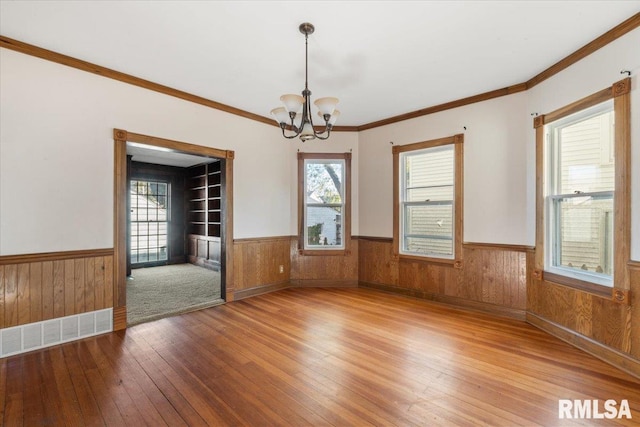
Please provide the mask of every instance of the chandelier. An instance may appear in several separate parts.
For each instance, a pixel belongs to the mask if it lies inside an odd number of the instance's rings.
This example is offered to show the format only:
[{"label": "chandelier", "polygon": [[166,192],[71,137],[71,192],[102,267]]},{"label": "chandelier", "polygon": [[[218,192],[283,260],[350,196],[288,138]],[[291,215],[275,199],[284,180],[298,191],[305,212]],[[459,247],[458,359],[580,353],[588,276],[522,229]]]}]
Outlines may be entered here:
[{"label": "chandelier", "polygon": [[302,23],[299,27],[299,31],[305,35],[305,85],[302,95],[290,94],[282,95],[280,98],[285,107],[274,108],[271,113],[275,118],[282,130],[283,136],[288,139],[299,137],[303,142],[317,138],[323,140],[327,140],[340,112],[335,109],[338,99],[333,97],[318,98],[314,103],[318,109],[318,114],[324,122],[324,128],[317,130],[314,127],[311,111],[311,92],[308,87],[308,36],[313,33],[315,29],[313,25],[309,23]]}]

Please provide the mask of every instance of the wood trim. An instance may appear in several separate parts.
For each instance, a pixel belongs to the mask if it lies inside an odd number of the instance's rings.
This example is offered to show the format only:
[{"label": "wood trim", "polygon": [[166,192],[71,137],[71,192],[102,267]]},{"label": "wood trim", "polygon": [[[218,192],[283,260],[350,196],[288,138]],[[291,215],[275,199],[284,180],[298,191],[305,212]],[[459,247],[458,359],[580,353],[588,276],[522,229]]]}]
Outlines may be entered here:
[{"label": "wood trim", "polygon": [[[233,301],[233,167],[234,151],[207,147],[129,132],[122,129],[114,129],[113,133],[114,137],[114,266],[113,271],[114,325],[115,329],[116,312],[122,314],[117,310],[126,307],[126,230],[127,222],[126,201],[127,193],[126,146],[127,141],[141,143],[168,148],[184,153],[224,159],[225,177],[224,193],[222,197],[225,205],[225,214],[224,218],[225,228],[221,244],[222,255],[225,261],[222,266],[222,291],[226,301]],[[124,327],[126,327],[126,310],[124,316]]]},{"label": "wood trim", "polygon": [[[115,315],[117,307],[126,306],[126,285],[127,263],[126,259],[127,245],[127,219],[128,215],[127,210],[128,184],[127,179],[128,167],[127,169],[126,139],[127,135],[126,131],[114,129],[114,238],[114,259],[113,278],[114,290],[113,288],[114,326],[115,324]],[[125,313],[125,323],[126,321],[126,311]]]},{"label": "wood trim", "polygon": [[443,265],[452,266],[456,263],[456,259],[441,258],[424,256],[409,255],[403,254],[398,254],[398,260],[402,262],[419,262],[431,264],[439,264]]},{"label": "wood trim", "polygon": [[530,312],[526,312],[526,322],[568,343],[617,368],[640,379],[640,362],[624,353],[618,351],[590,338],[576,332],[568,328],[539,316]]},{"label": "wood trim", "polygon": [[467,242],[463,242],[461,246],[465,249],[473,249],[494,250],[498,250],[520,252],[530,252],[535,250],[535,246],[519,245],[507,244],[489,243]]},{"label": "wood trim", "polygon": [[275,236],[261,237],[243,238],[234,240],[234,244],[246,244],[257,243],[270,242],[285,241],[289,241],[298,237],[296,236],[291,236]]},{"label": "wood trim", "polygon": [[393,238],[384,237],[364,236],[354,236],[353,238],[355,239],[373,241],[388,243],[392,243],[393,242]]},{"label": "wood trim", "polygon": [[[461,258],[462,254],[463,225],[464,163],[464,134],[456,134],[456,135],[425,141],[392,147],[393,175],[393,249],[394,258],[417,261],[433,262],[443,264],[455,264],[459,268],[462,264]],[[400,176],[400,153],[442,146],[454,144],[455,179],[454,210],[454,253],[455,259],[449,260],[447,259],[400,254],[399,230],[400,218]]]},{"label": "wood trim", "polygon": [[462,267],[462,261],[463,253],[462,248],[464,221],[464,196],[464,135],[458,134],[454,136],[455,175],[454,214],[455,223],[454,236],[454,254],[455,260],[454,265],[457,269]]},{"label": "wood trim", "polygon": [[574,289],[592,294],[605,299],[610,299],[612,294],[612,288],[581,280],[553,273],[544,270],[542,274],[542,279],[547,282],[557,285],[565,286]]},{"label": "wood trim", "polygon": [[120,139],[130,142],[153,145],[154,146],[166,148],[178,152],[223,159],[234,157],[234,152],[232,151],[213,148],[167,139],[139,134],[116,129],[114,132],[121,132],[125,135],[119,134]]},{"label": "wood trim", "polygon": [[[533,279],[538,280],[542,280],[542,271],[544,267],[544,253],[545,249],[544,242],[544,187],[545,183],[544,176],[544,148],[545,136],[544,127],[540,123],[544,124],[545,116],[543,115],[535,118],[540,118],[537,122],[534,118],[534,122],[538,125],[535,127],[536,155],[536,181],[536,203],[535,208],[536,212],[535,247],[534,267],[535,269]],[[540,273],[538,278],[538,272]]]},{"label": "wood trim", "polygon": [[[320,153],[298,152],[298,215],[298,254],[305,256],[313,255],[322,256],[346,256],[351,255],[351,199],[352,195],[351,188],[351,163],[352,155],[350,152],[344,153]],[[326,250],[322,250],[304,249],[305,198],[304,179],[305,174],[304,167],[304,160],[309,159],[321,159],[326,160],[335,159],[344,160],[345,164],[344,185],[344,200],[343,233],[344,249]]]},{"label": "wood trim", "polygon": [[101,76],[167,95],[249,119],[274,126],[278,126],[274,120],[211,100],[179,90],[95,64],[32,45],[0,35],[0,47],[5,48],[77,69]]},{"label": "wood trim", "polygon": [[600,49],[631,31],[640,26],[640,13],[637,13],[616,26],[555,64],[530,79],[526,83],[526,89],[530,89],[545,80],[559,73],[575,63]]},{"label": "wood trim", "polygon": [[524,321],[526,317],[526,311],[477,301],[439,294],[431,293],[416,289],[403,288],[381,284],[359,281],[359,287],[370,288],[405,296],[424,299],[434,303],[444,304],[451,308],[462,310],[469,310],[478,311],[487,314],[515,319]]},{"label": "wood trim", "polygon": [[384,126],[391,124],[440,112],[488,100],[521,92],[526,90],[526,83],[522,83],[464,98],[433,106],[381,120],[358,126],[358,131],[362,131]]},{"label": "wood trim", "polygon": [[226,159],[223,163],[224,171],[222,175],[221,197],[224,209],[222,210],[221,219],[224,224],[224,232],[221,237],[221,258],[224,262],[222,263],[221,270],[223,280],[221,289],[222,295],[225,295],[225,301],[230,302],[234,300],[235,284],[234,271],[234,246],[233,242],[234,218],[234,161],[235,155],[234,151],[226,150]]},{"label": "wood trim", "polygon": [[10,255],[0,256],[0,265],[19,264],[25,263],[40,262],[65,260],[83,258],[113,256],[114,252],[114,248],[103,248],[105,249],[82,250],[39,253],[16,255]]},{"label": "wood trim", "polygon": [[[623,22],[542,72],[530,79],[526,82],[433,106],[381,120],[358,126],[335,126],[333,132],[358,132],[399,122],[427,115],[525,91],[560,72],[580,60],[636,28],[640,25],[640,12]],[[277,127],[278,125],[272,119],[165,86],[81,60],[6,37],[0,35],[0,46],[15,51],[130,84],[239,116]]]},{"label": "wood trim", "polygon": [[236,290],[234,294],[234,299],[235,301],[244,299],[255,296],[272,292],[288,288],[290,287],[290,283],[288,281],[284,282],[257,286],[252,288]]},{"label": "wood trim", "polygon": [[630,260],[627,264],[630,269],[640,270],[640,261]]},{"label": "wood trim", "polygon": [[616,83],[612,86],[612,94],[619,91],[619,95],[614,97],[615,125],[615,142],[614,146],[615,166],[614,225],[614,253],[618,255],[614,257],[614,287],[625,291],[630,289],[630,275],[627,266],[631,253],[631,165],[631,110],[630,91],[623,88],[630,88],[630,79],[628,78]]},{"label": "wood trim", "polygon": [[544,124],[550,123],[570,115],[606,101],[613,97],[612,88],[608,87],[588,96],[542,116],[544,119]]},{"label": "wood trim", "polygon": [[393,224],[392,247],[392,256],[394,260],[398,260],[400,252],[400,238],[399,233],[400,215],[399,211],[400,209],[400,166],[399,162],[400,152],[395,145],[392,149],[392,183],[393,187],[392,191],[393,199]]},{"label": "wood trim", "polygon": [[[551,123],[564,117],[613,98],[615,116],[615,158],[614,237],[614,272],[614,289],[624,291],[630,290],[629,272],[626,265],[630,259],[631,213],[630,200],[631,196],[630,181],[631,168],[630,159],[631,148],[630,125],[630,78],[625,78],[604,89],[545,115],[540,116],[545,124]],[[539,125],[536,117],[536,155],[536,240],[535,273],[544,269],[544,185],[544,146],[545,142],[544,127]],[[620,299],[621,292],[611,292],[609,288],[547,272],[544,272],[544,279],[598,295],[613,298],[618,302],[628,303],[629,298]],[[539,279],[538,274],[534,274],[534,279]]]},{"label": "wood trim", "polygon": [[425,141],[402,145],[395,145],[391,148],[393,153],[399,153],[424,149],[453,144],[463,143],[463,134],[457,134],[455,135],[441,138]]},{"label": "wood trim", "polygon": [[113,307],[113,330],[116,331],[126,329],[127,325],[127,313],[126,306],[119,307]]}]

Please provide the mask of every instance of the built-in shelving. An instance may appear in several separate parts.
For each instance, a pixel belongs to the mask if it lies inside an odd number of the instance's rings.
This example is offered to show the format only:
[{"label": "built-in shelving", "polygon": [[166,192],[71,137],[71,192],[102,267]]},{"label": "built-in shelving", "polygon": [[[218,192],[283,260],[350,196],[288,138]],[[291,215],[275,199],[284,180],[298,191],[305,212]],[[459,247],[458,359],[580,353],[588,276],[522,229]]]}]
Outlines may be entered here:
[{"label": "built-in shelving", "polygon": [[187,233],[189,261],[195,264],[215,269],[220,268],[220,245],[222,214],[222,183],[221,161],[214,162],[189,168],[186,181]]}]

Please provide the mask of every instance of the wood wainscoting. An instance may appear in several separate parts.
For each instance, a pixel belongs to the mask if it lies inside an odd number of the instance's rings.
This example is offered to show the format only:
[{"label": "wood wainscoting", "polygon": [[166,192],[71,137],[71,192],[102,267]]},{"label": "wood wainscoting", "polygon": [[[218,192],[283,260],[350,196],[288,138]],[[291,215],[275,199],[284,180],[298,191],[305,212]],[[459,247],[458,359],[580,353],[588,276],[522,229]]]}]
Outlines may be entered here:
[{"label": "wood wainscoting", "polygon": [[534,249],[526,246],[468,243],[463,244],[461,262],[453,264],[440,263],[428,261],[400,259],[393,254],[393,243],[391,238],[366,237],[360,236],[358,240],[359,244],[359,281],[360,285],[451,304],[524,320],[526,308],[526,267],[527,253]]},{"label": "wood wainscoting", "polygon": [[555,283],[541,278],[534,277],[533,259],[530,259],[530,268],[532,272],[527,288],[528,322],[625,371],[640,378],[640,262],[629,262],[631,300],[629,304],[616,303],[612,298]]},{"label": "wood wainscoting", "polygon": [[354,287],[358,285],[358,251],[357,238],[352,238],[350,250],[346,255],[307,255],[299,253],[297,236],[277,236],[260,238],[238,239],[234,240],[234,254],[235,260],[234,269],[235,284],[234,299],[242,299],[251,296],[289,287]]},{"label": "wood wainscoting", "polygon": [[206,236],[189,234],[187,237],[187,250],[189,263],[220,272],[221,266],[221,238],[213,236]]},{"label": "wood wainscoting", "polygon": [[113,307],[113,249],[99,249],[22,255],[0,256],[0,328],[6,328]]},{"label": "wood wainscoting", "polygon": [[[291,236],[286,236],[260,238],[238,239],[234,240],[234,273],[235,283],[234,300],[242,299],[251,296],[284,288],[289,286],[291,264],[289,250]],[[282,265],[282,272],[279,271]]]},{"label": "wood wainscoting", "polygon": [[358,266],[359,258],[358,239],[352,237],[348,250],[343,254],[320,255],[317,250],[313,255],[300,254],[298,236],[292,236],[290,240],[291,274],[291,282],[292,286],[301,287],[312,287],[316,286],[329,287],[358,287]]}]

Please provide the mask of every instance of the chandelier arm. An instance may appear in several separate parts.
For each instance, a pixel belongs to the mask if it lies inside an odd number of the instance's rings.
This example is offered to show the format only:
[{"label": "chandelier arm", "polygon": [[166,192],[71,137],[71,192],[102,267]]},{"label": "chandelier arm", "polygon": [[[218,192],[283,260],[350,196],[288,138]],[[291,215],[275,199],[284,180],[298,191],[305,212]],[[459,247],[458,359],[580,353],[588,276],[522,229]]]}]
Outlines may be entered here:
[{"label": "chandelier arm", "polygon": [[287,139],[293,139],[299,136],[300,132],[298,132],[290,136],[287,136],[285,132],[285,127],[282,127],[282,135]]},{"label": "chandelier arm", "polygon": [[[320,139],[321,140],[327,140],[330,136],[330,129],[325,129],[325,131],[318,133],[315,134],[316,138]],[[326,132],[326,136],[321,136],[321,135]]]}]

